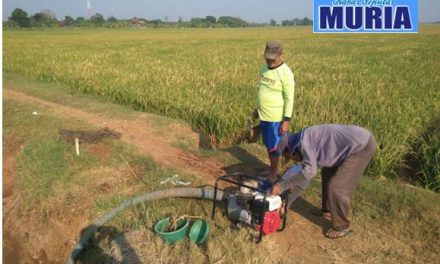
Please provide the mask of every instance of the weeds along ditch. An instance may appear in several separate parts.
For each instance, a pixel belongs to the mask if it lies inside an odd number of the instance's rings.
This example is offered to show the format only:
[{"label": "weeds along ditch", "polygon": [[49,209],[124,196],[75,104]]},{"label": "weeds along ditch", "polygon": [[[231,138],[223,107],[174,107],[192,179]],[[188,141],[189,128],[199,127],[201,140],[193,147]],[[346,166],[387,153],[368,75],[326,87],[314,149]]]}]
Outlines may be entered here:
[{"label": "weeds along ditch", "polygon": [[[418,34],[371,34],[365,35],[313,34],[311,28],[200,29],[138,30],[8,30],[4,31],[3,71],[37,79],[44,82],[53,82],[66,85],[74,92],[93,94],[136,109],[185,120],[211,138],[212,143],[219,146],[226,146],[241,142],[244,138],[245,118],[252,113],[256,99],[256,87],[259,69],[264,63],[262,54],[265,42],[270,39],[281,39],[285,48],[284,62],[294,70],[296,81],[294,111],[291,127],[293,131],[319,123],[332,123],[355,124],[365,127],[373,132],[379,144],[379,149],[368,174],[376,176],[399,177],[398,170],[407,165],[405,157],[414,152],[413,144],[432,124],[432,120],[440,111],[440,26],[422,25]],[[426,176],[432,166],[438,166],[438,147],[433,150],[419,151],[421,165],[416,174],[423,186],[438,190],[438,176]],[[430,138],[438,139],[438,128],[436,134]],[[431,178],[437,179],[437,183],[432,184]],[[421,142],[423,147],[431,144]]]}]

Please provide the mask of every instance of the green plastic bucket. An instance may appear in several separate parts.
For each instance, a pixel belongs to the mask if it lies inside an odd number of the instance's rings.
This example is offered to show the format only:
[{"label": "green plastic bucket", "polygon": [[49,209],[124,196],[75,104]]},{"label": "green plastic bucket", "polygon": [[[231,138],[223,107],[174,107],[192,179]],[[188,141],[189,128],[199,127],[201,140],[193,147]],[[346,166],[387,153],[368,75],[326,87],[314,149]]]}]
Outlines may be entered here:
[{"label": "green plastic bucket", "polygon": [[170,223],[170,218],[166,218],[161,220],[155,225],[154,230],[161,238],[165,240],[166,243],[171,244],[183,239],[186,237],[189,222],[186,218],[182,219],[177,222],[177,227],[176,231],[170,232],[166,232],[165,230],[168,226]]},{"label": "green plastic bucket", "polygon": [[204,220],[198,220],[194,221],[190,230],[189,236],[191,241],[197,244],[202,244],[207,239],[209,232],[209,227],[208,223]]}]

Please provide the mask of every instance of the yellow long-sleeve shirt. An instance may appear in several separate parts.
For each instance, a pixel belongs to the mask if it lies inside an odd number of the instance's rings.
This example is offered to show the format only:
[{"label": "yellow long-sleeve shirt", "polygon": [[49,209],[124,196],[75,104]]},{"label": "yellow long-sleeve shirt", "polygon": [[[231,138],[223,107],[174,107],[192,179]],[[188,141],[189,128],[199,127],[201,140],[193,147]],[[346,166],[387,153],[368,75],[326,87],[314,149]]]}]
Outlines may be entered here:
[{"label": "yellow long-sleeve shirt", "polygon": [[292,114],[294,101],[294,88],[295,86],[294,75],[290,68],[284,63],[273,69],[269,69],[267,65],[264,66],[260,72],[260,79],[258,84],[257,103],[257,107],[260,118],[261,121],[279,122],[286,118],[290,119]]}]

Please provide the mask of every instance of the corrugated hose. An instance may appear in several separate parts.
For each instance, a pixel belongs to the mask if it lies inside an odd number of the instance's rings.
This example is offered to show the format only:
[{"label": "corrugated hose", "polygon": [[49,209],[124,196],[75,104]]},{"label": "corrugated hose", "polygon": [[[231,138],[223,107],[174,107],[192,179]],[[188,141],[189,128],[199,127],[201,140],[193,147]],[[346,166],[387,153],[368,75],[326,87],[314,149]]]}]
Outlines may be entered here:
[{"label": "corrugated hose", "polygon": [[[124,210],[132,206],[144,203],[148,201],[157,200],[167,198],[187,198],[214,199],[214,189],[211,187],[201,187],[197,188],[176,188],[156,191],[132,198],[126,200],[110,211],[97,219],[84,229],[85,230],[82,234],[79,241],[73,250],[66,264],[75,264],[79,256],[85,248],[87,243],[97,230],[99,228],[109,221],[119,213]],[[223,200],[223,193],[221,190],[217,190],[216,200]]]}]

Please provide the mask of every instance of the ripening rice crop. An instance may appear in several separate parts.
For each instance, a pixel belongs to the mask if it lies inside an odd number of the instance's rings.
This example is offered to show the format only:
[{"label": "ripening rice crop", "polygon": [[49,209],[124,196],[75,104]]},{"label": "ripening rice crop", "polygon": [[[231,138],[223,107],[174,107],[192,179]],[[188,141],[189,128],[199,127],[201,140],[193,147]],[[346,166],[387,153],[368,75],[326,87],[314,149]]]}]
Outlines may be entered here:
[{"label": "ripening rice crop", "polygon": [[4,31],[3,71],[67,85],[73,90],[105,97],[119,103],[131,106],[136,109],[182,119],[209,136],[219,145],[229,145],[239,142],[242,138],[246,115],[250,114],[255,106],[258,72],[264,61],[262,56],[265,42],[270,39],[281,39],[285,48],[285,61],[295,73],[296,83],[294,112],[292,122],[292,130],[321,123],[356,124],[367,128],[373,132],[380,146],[371,171],[371,175],[392,175],[411,151],[411,145],[440,111],[440,26],[421,26],[419,34],[371,34],[367,35],[313,34],[310,28],[197,29],[143,30],[98,30]]}]

